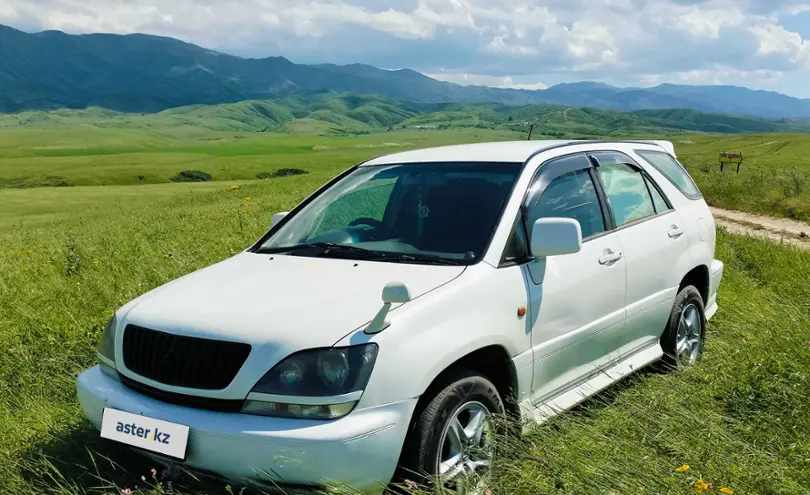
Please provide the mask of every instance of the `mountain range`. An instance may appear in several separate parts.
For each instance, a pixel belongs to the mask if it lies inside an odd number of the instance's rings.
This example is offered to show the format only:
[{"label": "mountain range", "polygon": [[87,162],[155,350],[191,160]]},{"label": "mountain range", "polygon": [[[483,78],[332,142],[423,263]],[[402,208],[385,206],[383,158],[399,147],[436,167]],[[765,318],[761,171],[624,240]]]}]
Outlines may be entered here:
[{"label": "mountain range", "polygon": [[340,66],[328,64],[312,65],[296,64],[283,57],[242,58],[207,49],[175,39],[141,34],[125,35],[99,34],[71,35],[58,31],[28,33],[0,24],[0,113],[13,113],[29,110],[100,107],[122,112],[154,113],[171,108],[193,105],[212,105],[250,100],[261,100],[327,93],[378,95],[421,103],[488,103],[510,105],[559,105],[623,111],[678,109],[773,118],[810,119],[810,101],[772,92],[733,86],[694,86],[665,84],[650,88],[619,88],[600,83],[585,82],[556,85],[544,90],[525,90],[459,85],[434,79],[411,69],[386,70],[360,64]]}]

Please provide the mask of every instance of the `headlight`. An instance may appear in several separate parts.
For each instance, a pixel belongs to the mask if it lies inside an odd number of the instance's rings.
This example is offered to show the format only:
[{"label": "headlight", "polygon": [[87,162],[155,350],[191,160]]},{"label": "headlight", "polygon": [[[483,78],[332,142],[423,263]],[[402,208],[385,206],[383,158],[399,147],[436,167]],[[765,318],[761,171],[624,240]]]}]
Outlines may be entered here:
[{"label": "headlight", "polygon": [[114,349],[117,320],[114,315],[108,322],[100,339],[97,346],[97,355],[99,359],[99,363],[102,371],[107,374],[117,379],[117,373],[115,369],[115,358]]},{"label": "headlight", "polygon": [[369,379],[377,354],[377,345],[372,343],[358,346],[310,350],[293,354],[275,366],[256,384],[243,407],[242,413],[271,416],[316,419],[335,419],[346,415],[351,412],[358,401]]}]

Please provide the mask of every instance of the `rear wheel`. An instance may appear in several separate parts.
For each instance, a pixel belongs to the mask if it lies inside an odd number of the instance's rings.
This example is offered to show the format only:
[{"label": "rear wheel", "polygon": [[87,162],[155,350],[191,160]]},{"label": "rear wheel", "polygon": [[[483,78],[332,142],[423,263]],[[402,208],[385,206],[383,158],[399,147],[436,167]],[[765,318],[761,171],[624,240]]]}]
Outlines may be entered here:
[{"label": "rear wheel", "polygon": [[401,461],[400,480],[411,480],[426,484],[436,482],[463,492],[470,488],[465,486],[469,476],[482,474],[489,468],[494,452],[492,434],[492,420],[494,415],[503,415],[505,410],[503,401],[495,386],[486,378],[471,370],[460,370],[432,388],[434,394],[417,414],[406,440]]},{"label": "rear wheel", "polygon": [[664,364],[670,368],[679,368],[693,365],[702,356],[705,339],[706,320],[703,300],[698,290],[692,286],[682,288],[676,297],[674,305],[664,333],[661,339],[661,344],[664,351]]}]

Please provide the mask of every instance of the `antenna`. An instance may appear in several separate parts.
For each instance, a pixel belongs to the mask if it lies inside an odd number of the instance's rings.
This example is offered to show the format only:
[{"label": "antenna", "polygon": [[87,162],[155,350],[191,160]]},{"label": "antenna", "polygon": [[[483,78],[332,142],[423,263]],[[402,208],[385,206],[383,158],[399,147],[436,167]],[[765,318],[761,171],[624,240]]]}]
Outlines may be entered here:
[{"label": "antenna", "polygon": [[533,129],[535,124],[534,123],[530,123],[530,128],[528,138],[527,140],[531,140]]}]

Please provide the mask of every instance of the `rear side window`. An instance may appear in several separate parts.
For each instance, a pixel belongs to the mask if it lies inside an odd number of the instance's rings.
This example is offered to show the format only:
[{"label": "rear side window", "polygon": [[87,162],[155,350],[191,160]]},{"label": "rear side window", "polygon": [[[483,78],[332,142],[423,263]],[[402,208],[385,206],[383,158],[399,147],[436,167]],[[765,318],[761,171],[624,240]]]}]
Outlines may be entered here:
[{"label": "rear side window", "polygon": [[636,153],[652,165],[680,190],[688,199],[700,199],[702,195],[692,179],[680,163],[667,153],[647,150],[636,150]]},{"label": "rear side window", "polygon": [[613,212],[618,227],[656,214],[656,209],[645,179],[642,173],[626,164],[609,164],[611,165],[600,166],[597,170],[604,185],[604,189]]}]

